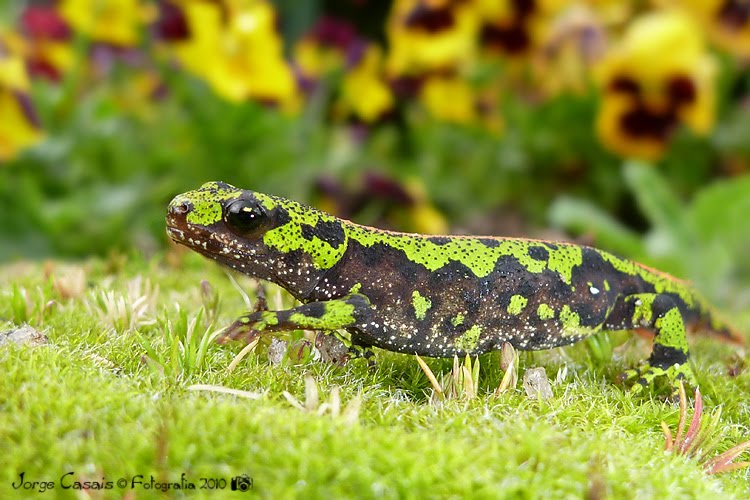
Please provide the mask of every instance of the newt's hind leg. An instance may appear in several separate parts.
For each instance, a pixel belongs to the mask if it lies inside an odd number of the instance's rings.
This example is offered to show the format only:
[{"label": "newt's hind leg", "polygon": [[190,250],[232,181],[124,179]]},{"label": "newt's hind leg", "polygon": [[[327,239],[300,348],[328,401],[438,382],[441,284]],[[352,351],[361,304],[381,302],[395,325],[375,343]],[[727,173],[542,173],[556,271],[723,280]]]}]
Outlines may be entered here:
[{"label": "newt's hind leg", "polygon": [[652,385],[656,378],[665,378],[675,395],[682,381],[696,388],[697,383],[689,363],[689,357],[684,318],[674,298],[668,295],[655,293],[641,293],[625,297],[626,310],[630,320],[628,327],[649,329],[655,332],[652,352],[647,362],[636,369],[625,371],[625,378],[636,382],[631,389],[636,393]]}]

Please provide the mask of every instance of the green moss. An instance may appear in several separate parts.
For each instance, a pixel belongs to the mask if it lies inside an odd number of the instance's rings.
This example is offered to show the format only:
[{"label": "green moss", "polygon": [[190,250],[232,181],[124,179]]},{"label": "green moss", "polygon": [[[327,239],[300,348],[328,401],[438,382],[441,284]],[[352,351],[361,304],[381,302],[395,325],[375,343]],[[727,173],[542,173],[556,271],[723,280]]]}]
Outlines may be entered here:
[{"label": "green moss", "polygon": [[[644,352],[641,342],[626,343],[610,365],[591,370],[585,346],[565,348],[565,360],[555,351],[541,351],[519,358],[522,372],[530,366],[545,366],[550,374],[568,365],[564,388],[542,405],[517,389],[497,397],[492,394],[502,376],[495,355],[482,356],[478,396],[468,401],[447,401],[437,409],[429,403],[430,385],[411,356],[375,350],[376,369],[360,359],[341,366],[317,362],[271,364],[263,342],[231,370],[227,369],[243,344],[207,344],[204,363],[189,371],[178,366],[184,358],[167,343],[166,324],[182,321],[175,304],[192,320],[203,305],[200,282],[207,279],[221,300],[208,332],[232,322],[247,306],[220,268],[188,254],[176,269],[160,259],[148,262],[132,257],[114,274],[109,263],[94,260],[85,264],[87,289],[80,295],[65,298],[48,283],[62,277],[61,263],[0,267],[0,318],[14,318],[13,287],[25,291],[29,302],[25,320],[48,336],[52,345],[33,348],[0,345],[0,450],[0,490],[5,498],[20,494],[9,486],[23,470],[28,478],[56,481],[70,470],[80,479],[132,477],[136,473],[179,482],[182,474],[200,486],[199,477],[220,478],[229,482],[234,475],[247,474],[255,481],[251,494],[263,497],[475,497],[548,497],[585,498],[595,487],[604,497],[713,498],[750,498],[747,471],[707,476],[695,461],[663,453],[660,422],[676,427],[678,409],[653,397],[634,397],[613,382],[619,373],[632,366]],[[726,377],[726,362],[735,353],[731,347],[697,336],[692,355],[708,411],[721,404],[719,423],[723,433],[719,452],[750,437],[746,423],[750,402],[746,396],[750,375],[747,369],[735,377]],[[154,346],[156,358],[164,367],[156,369],[127,322],[113,323],[97,299],[104,291],[123,298],[126,312],[140,295],[148,298],[138,332]],[[313,378],[320,405],[302,411],[288,403],[285,392],[306,405],[306,375]],[[198,383],[254,393],[257,399],[188,388]],[[267,295],[274,308],[290,308],[294,299],[270,286]],[[450,372],[451,360],[427,360],[439,380]],[[334,388],[342,405],[338,417],[319,409],[324,402],[329,409]],[[745,332],[750,329],[750,312],[741,309],[734,316]],[[351,421],[342,416],[343,408],[358,399],[362,402]],[[240,282],[254,300],[255,282],[241,277]],[[221,491],[199,492],[195,498],[219,498]],[[135,497],[153,498],[158,492],[135,490]],[[49,498],[72,496],[57,487]],[[303,338],[299,333],[282,337],[295,343]],[[206,322],[198,320],[194,334],[201,334]],[[120,497],[131,490],[116,490],[111,496]],[[0,332],[13,325],[0,322]],[[44,308],[53,299],[59,306]]]}]

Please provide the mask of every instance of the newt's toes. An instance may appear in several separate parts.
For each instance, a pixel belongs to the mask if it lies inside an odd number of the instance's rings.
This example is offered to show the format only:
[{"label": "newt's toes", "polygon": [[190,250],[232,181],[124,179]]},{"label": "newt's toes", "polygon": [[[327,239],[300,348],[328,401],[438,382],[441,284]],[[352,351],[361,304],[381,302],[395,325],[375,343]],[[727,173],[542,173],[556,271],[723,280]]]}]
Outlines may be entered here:
[{"label": "newt's toes", "polygon": [[235,322],[228,327],[226,329],[217,339],[217,343],[221,344],[225,344],[231,341],[242,340],[249,344],[251,342],[260,336],[260,332],[252,327],[246,322],[241,319]]}]

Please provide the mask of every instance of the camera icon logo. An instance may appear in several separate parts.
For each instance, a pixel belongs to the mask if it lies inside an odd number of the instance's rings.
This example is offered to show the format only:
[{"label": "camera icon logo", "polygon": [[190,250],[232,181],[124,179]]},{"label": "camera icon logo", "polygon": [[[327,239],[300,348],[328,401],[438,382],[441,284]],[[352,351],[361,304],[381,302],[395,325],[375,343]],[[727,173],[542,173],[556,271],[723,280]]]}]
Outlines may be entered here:
[{"label": "camera icon logo", "polygon": [[235,476],[235,477],[231,479],[230,486],[231,490],[245,492],[250,490],[253,486],[253,480],[246,474]]}]

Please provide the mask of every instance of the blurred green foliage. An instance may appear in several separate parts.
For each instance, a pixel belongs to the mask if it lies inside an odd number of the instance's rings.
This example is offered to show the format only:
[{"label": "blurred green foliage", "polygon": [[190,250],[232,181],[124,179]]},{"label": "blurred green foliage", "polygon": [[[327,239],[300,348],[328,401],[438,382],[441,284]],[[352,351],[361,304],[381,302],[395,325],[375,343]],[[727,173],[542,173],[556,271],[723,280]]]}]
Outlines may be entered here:
[{"label": "blurred green foliage", "polygon": [[[171,58],[155,57],[145,66],[128,59],[128,53],[108,53],[106,71],[84,62],[97,46],[79,36],[68,41],[79,62],[55,81],[33,78],[28,90],[45,138],[0,165],[0,260],[54,256],[78,257],[120,250],[155,251],[165,245],[163,213],[172,196],[209,180],[221,180],[241,186],[325,205],[317,186],[321,178],[334,178],[346,190],[358,185],[368,172],[376,172],[397,184],[417,186],[417,202],[433,206],[454,227],[470,227],[471,231],[536,235],[551,222],[559,230],[582,234],[585,240],[694,280],[711,296],[730,300],[750,279],[745,251],[750,239],[749,213],[750,187],[750,76],[737,59],[718,52],[714,93],[717,118],[708,136],[680,127],[670,137],[663,156],[649,164],[627,162],[605,148],[593,125],[608,94],[590,80],[582,91],[544,94],[530,75],[520,74],[512,58],[486,60],[465,77],[472,86],[499,80],[507,85],[493,93],[500,130],[436,119],[429,108],[402,99],[381,119],[369,124],[335,115],[348,73],[339,68],[320,77],[296,114],[281,112],[279,104],[250,98],[238,102],[224,97],[204,78],[186,73]],[[275,2],[285,40],[285,54],[293,58],[295,45],[325,13],[350,22],[358,35],[388,46],[384,25],[389,18],[389,6],[371,6],[361,11],[346,2],[312,2],[301,8],[292,2]],[[365,201],[364,208],[349,215],[364,223],[384,223]],[[491,215],[503,210],[521,223],[516,228]],[[10,22],[24,11],[21,3],[4,12]],[[421,226],[395,217],[396,229],[413,229]],[[158,53],[157,42],[149,39],[137,50]],[[157,86],[137,89],[143,76],[153,78]]]}]

